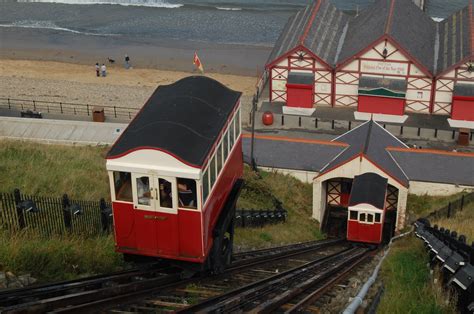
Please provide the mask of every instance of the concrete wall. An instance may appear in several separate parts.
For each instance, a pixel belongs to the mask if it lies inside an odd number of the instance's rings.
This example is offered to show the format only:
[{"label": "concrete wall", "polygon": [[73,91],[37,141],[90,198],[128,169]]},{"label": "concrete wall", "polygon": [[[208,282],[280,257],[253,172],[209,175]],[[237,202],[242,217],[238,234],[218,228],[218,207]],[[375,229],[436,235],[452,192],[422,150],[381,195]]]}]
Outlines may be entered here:
[{"label": "concrete wall", "polygon": [[410,181],[409,192],[411,194],[419,195],[442,196],[446,196],[465,191],[474,191],[474,186],[467,186],[450,184],[442,183],[437,183],[417,181]]}]

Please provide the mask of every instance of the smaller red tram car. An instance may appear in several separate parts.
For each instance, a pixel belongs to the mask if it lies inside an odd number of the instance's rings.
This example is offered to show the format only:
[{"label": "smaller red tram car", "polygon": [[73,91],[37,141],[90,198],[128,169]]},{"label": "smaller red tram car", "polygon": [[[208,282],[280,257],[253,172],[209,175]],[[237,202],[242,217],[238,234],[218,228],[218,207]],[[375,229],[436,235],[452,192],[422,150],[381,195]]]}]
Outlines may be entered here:
[{"label": "smaller red tram car", "polygon": [[174,260],[194,269],[221,268],[231,261],[235,205],[242,182],[243,165],[241,139],[240,92],[232,91],[217,81],[203,76],[192,76],[166,86],[159,86],[109,151],[106,164],[109,175],[113,212],[116,251],[123,253],[129,258],[145,256]]},{"label": "smaller red tram car", "polygon": [[378,244],[382,243],[382,238],[385,210],[385,203],[388,180],[374,173],[365,173],[354,178],[349,201],[347,229],[347,238],[349,241]]}]

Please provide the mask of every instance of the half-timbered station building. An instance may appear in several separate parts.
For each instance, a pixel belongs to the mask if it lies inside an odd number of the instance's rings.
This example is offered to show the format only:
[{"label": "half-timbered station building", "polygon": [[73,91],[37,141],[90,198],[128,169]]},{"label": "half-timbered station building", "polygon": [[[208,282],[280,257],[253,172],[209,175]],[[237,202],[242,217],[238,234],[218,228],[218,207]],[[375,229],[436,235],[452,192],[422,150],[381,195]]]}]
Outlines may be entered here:
[{"label": "half-timbered station building", "polygon": [[[386,179],[384,214],[384,226],[393,234],[405,226],[407,197],[409,193],[420,195],[448,195],[467,190],[474,190],[474,153],[463,153],[424,149],[409,148],[380,125],[370,120],[331,141],[286,138],[271,136],[256,136],[254,144],[254,158],[257,166],[292,175],[301,180],[313,184],[313,210],[312,217],[321,222],[322,229],[333,234],[346,233],[348,207],[350,206],[351,193],[354,178],[369,172]],[[251,140],[250,136],[244,136],[243,142],[244,160],[249,160],[250,156]]]},{"label": "half-timbered station building", "polygon": [[269,84],[269,99],[272,103],[283,102],[283,113],[311,114],[320,106],[347,107],[355,109],[356,118],[367,119],[373,114],[389,115],[390,121],[403,123],[411,113],[446,115],[452,127],[474,127],[474,25],[472,0],[466,7],[441,22],[436,22],[410,0],[379,0],[356,16],[352,17],[339,10],[328,0],[317,0],[290,18],[275,45],[266,65]]}]

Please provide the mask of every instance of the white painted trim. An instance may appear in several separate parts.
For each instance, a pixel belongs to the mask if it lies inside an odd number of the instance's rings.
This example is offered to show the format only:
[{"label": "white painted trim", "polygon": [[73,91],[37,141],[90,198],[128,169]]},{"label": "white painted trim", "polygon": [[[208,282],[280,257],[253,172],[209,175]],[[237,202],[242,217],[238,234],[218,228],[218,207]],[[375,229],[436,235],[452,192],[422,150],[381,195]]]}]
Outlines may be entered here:
[{"label": "white painted trim", "polygon": [[311,116],[314,113],[316,109],[314,108],[305,108],[295,107],[283,106],[282,110],[284,114],[293,115]]},{"label": "white painted trim", "polygon": [[370,121],[367,121],[363,123],[348,131],[343,134],[338,136],[332,140],[331,141],[331,142],[335,142],[339,140],[338,139],[350,132],[351,132],[361,127],[369,122]]},{"label": "white painted trim", "polygon": [[462,120],[456,120],[449,118],[447,120],[451,128],[463,128],[474,129],[474,121]]},{"label": "white painted trim", "polygon": [[375,121],[373,122],[376,124],[383,130],[393,138],[401,144],[406,148],[408,148],[408,146],[406,144],[396,137],[390,132],[384,128],[380,124]]},{"label": "white painted trim", "polygon": [[326,164],[319,172],[320,173],[324,172],[329,165],[331,163],[343,153],[348,149],[351,147],[349,146],[346,147],[338,154],[327,163]]},{"label": "white painted trim", "polygon": [[355,111],[354,114],[355,119],[358,120],[362,121],[369,120],[384,122],[391,123],[397,123],[402,124],[408,119],[408,115],[392,115],[388,114],[370,113]]},{"label": "white painted trim", "polygon": [[371,212],[377,212],[375,213],[383,212],[383,209],[380,209],[370,204],[366,203],[361,203],[353,206],[349,206],[348,209],[349,210],[353,209],[354,210],[361,210]]}]

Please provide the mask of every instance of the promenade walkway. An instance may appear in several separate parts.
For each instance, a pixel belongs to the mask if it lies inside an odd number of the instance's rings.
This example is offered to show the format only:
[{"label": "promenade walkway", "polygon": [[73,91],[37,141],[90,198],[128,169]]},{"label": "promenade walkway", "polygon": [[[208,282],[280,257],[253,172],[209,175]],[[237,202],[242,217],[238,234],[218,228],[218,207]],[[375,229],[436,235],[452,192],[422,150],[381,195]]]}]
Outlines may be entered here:
[{"label": "promenade walkway", "polygon": [[75,145],[108,145],[113,143],[128,124],[116,123],[98,123],[82,121],[62,120],[35,119],[8,117],[0,117],[0,138],[20,140],[30,140],[48,143]]}]

